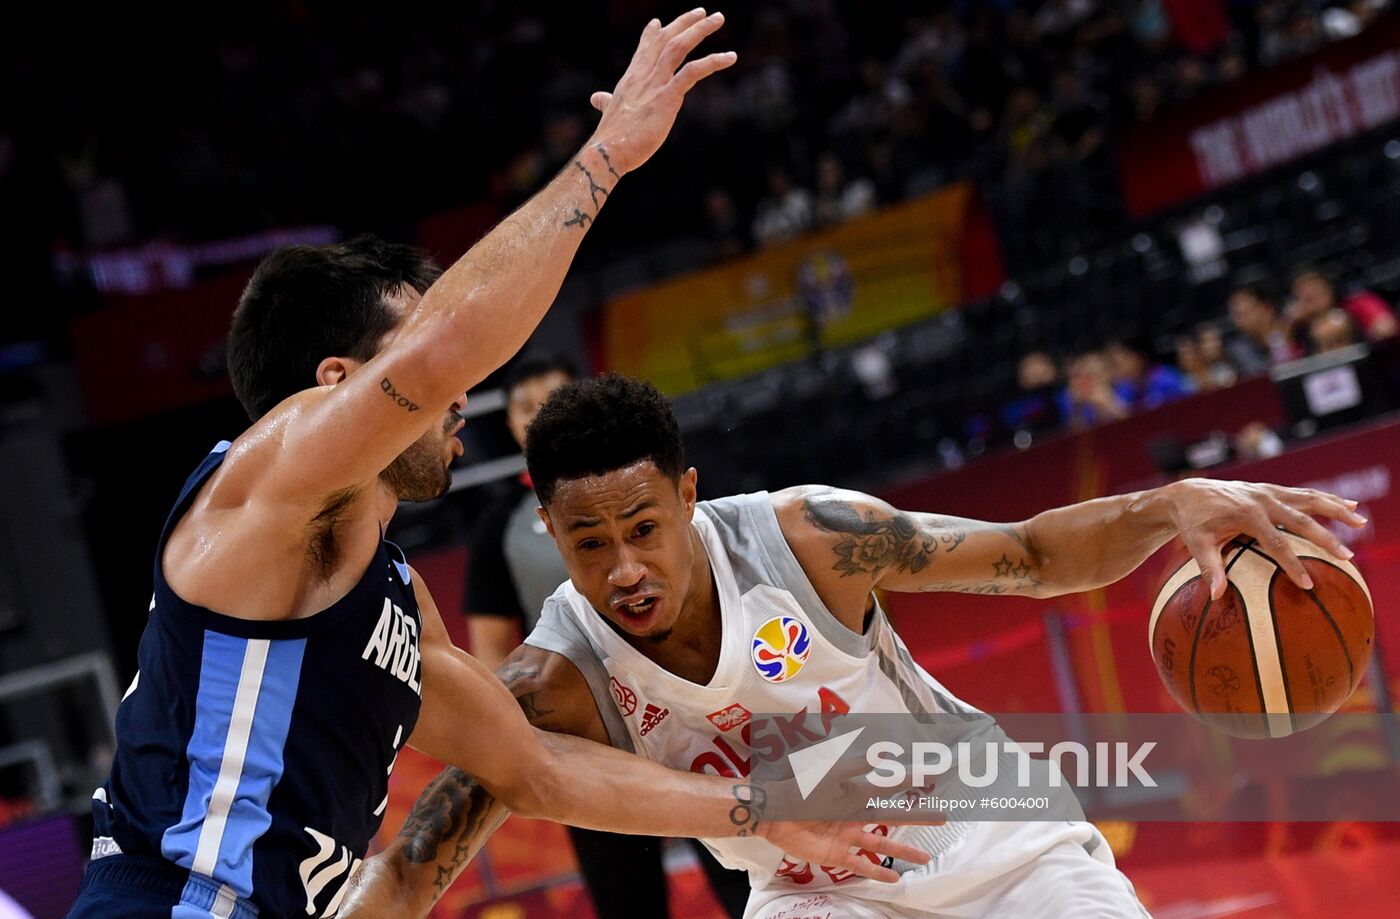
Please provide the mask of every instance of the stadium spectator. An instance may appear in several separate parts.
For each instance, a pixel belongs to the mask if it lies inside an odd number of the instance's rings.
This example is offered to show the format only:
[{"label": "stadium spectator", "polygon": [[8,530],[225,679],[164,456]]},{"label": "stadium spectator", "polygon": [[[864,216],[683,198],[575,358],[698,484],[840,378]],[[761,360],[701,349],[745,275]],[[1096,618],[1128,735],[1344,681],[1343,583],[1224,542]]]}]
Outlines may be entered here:
[{"label": "stadium spectator", "polygon": [[1201,359],[1215,388],[1223,388],[1234,384],[1239,377],[1226,353],[1223,334],[1219,326],[1211,321],[1197,327],[1195,337]]},{"label": "stadium spectator", "polygon": [[1130,392],[1114,383],[1107,358],[1100,351],[1090,351],[1077,356],[1070,361],[1067,370],[1067,381],[1059,396],[1061,414],[1075,430],[1127,417],[1131,412]]},{"label": "stadium spectator", "polygon": [[772,245],[790,240],[812,228],[815,216],[813,196],[811,192],[795,185],[791,175],[785,167],[773,165],[768,174],[769,196],[759,203],[752,230],[755,243],[760,247]]},{"label": "stadium spectator", "polygon": [[1037,431],[1058,427],[1062,422],[1061,403],[1058,397],[1060,389],[1060,372],[1054,360],[1044,351],[1034,351],[1023,356],[1018,364],[1017,375],[1018,395],[1003,406],[1000,415],[1003,424],[1007,429]]},{"label": "stadium spectator", "polygon": [[1128,405],[1132,412],[1146,411],[1188,395],[1191,390],[1187,379],[1182,372],[1171,366],[1150,362],[1147,350],[1143,345],[1119,339],[1111,341],[1104,350],[1115,389]]},{"label": "stadium spectator", "polygon": [[1231,294],[1228,301],[1229,315],[1237,333],[1227,341],[1227,350],[1240,378],[1249,377],[1265,372],[1274,364],[1292,359],[1297,355],[1281,322],[1278,301],[1270,285],[1261,280],[1239,284]]},{"label": "stadium spectator", "polygon": [[1356,290],[1339,302],[1333,281],[1317,268],[1306,267],[1295,273],[1291,284],[1293,299],[1286,313],[1286,318],[1295,349],[1305,353],[1312,351],[1310,335],[1312,321],[1338,306],[1349,315],[1359,333],[1367,341],[1374,342],[1393,337],[1400,331],[1395,314],[1384,300],[1368,290]]},{"label": "stadium spectator", "polygon": [[844,167],[839,157],[830,151],[818,157],[816,171],[815,221],[818,227],[833,226],[874,209],[876,193],[874,185],[869,179],[846,180]]},{"label": "stadium spectator", "polygon": [[1178,369],[1184,377],[1189,391],[1193,393],[1210,391],[1231,385],[1235,380],[1233,370],[1226,365],[1223,374],[1217,374],[1217,367],[1207,362],[1199,337],[1184,333],[1175,339],[1175,349]]},{"label": "stadium spectator", "polygon": [[705,198],[705,233],[711,260],[720,260],[737,256],[743,253],[747,247],[746,237],[737,208],[732,196],[724,187],[715,186],[708,191]]},{"label": "stadium spectator", "polygon": [[1341,349],[1359,343],[1351,316],[1346,311],[1339,308],[1332,308],[1312,318],[1308,326],[1308,334],[1311,341],[1313,353],[1322,353]]}]

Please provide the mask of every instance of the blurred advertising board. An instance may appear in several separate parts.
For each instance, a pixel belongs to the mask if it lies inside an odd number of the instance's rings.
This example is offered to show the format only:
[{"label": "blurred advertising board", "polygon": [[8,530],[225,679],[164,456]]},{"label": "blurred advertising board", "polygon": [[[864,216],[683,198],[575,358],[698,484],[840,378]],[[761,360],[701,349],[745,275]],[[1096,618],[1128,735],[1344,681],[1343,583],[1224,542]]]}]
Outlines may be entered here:
[{"label": "blurred advertising board", "polygon": [[1118,154],[1125,201],[1130,214],[1139,217],[1246,178],[1400,118],[1400,14],[1382,18],[1356,37],[1328,46],[1312,54],[1244,78],[1225,87],[1212,90],[1129,131],[1118,140]]},{"label": "blurred advertising board", "polygon": [[981,243],[985,229],[972,186],[962,183],[722,265],[620,295],[604,307],[602,349],[607,369],[648,379],[672,396],[714,381],[741,376],[833,346],[865,339],[891,328],[926,319],[964,300],[968,294],[963,261],[970,254],[982,274],[988,261],[996,262],[993,277],[1000,271],[999,259]]}]

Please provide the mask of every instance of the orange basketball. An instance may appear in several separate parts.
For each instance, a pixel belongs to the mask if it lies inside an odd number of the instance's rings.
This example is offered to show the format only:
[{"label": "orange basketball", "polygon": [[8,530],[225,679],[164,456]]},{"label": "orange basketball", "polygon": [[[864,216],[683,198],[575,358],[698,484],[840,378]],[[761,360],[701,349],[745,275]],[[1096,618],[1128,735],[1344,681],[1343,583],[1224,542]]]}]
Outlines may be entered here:
[{"label": "orange basketball", "polygon": [[1214,603],[1195,560],[1189,557],[1168,574],[1154,601],[1149,628],[1150,649],[1159,673],[1176,702],[1213,727],[1238,737],[1280,737],[1315,725],[1337,710],[1355,691],[1366,671],[1372,653],[1374,624],[1370,590],[1353,564],[1336,558],[1306,539],[1285,533],[1313,580],[1314,590],[1301,591],[1256,540],[1242,536],[1230,541],[1223,553],[1229,581],[1225,594]]}]

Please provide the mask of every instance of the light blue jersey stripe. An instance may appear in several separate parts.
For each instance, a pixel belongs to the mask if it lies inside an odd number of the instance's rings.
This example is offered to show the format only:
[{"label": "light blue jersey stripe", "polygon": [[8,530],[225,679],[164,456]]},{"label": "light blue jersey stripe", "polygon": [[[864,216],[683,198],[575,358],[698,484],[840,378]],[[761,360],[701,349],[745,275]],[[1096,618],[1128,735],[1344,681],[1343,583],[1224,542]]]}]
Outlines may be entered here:
[{"label": "light blue jersey stripe", "polygon": [[272,823],[267,803],[283,771],[283,753],[298,686],[305,640],[243,639],[206,630],[193,729],[186,752],[190,763],[189,784],[180,822],[167,829],[162,838],[161,853],[172,862],[226,886],[240,898],[253,894],[253,845]]}]

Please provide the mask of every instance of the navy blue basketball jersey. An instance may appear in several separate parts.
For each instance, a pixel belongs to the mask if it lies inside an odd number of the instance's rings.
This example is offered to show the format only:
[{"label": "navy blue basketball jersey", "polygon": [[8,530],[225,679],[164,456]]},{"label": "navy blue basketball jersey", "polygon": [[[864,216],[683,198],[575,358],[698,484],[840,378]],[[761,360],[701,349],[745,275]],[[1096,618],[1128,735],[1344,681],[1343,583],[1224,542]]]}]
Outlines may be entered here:
[{"label": "navy blue basketball jersey", "polygon": [[388,780],[398,754],[413,731],[420,710],[419,611],[406,562],[397,547],[383,540],[359,582],[337,603],[311,617],[292,621],[248,621],[185,603],[165,582],[160,559],[168,534],[225,456],[227,442],[219,444],[186,482],[157,546],[150,617],[139,645],[139,671],[116,713],[117,748],[109,781],[95,793],[94,867],[103,857],[159,859],[190,875],[174,917],[248,915],[329,917],[338,909],[346,881],[364,854],[386,811]]}]

